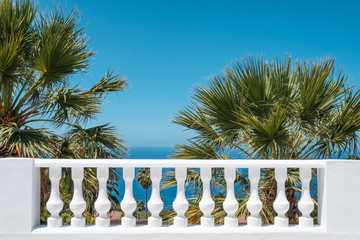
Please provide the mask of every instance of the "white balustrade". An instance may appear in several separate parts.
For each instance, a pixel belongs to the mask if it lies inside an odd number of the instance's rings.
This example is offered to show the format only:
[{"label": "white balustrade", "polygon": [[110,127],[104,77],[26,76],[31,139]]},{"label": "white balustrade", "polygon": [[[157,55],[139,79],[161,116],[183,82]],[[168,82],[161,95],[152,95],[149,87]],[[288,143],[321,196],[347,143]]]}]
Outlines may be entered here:
[{"label": "white balustrade", "polygon": [[177,227],[186,227],[188,224],[188,220],[186,216],[185,217],[185,212],[187,211],[189,204],[186,198],[185,193],[185,188],[184,188],[186,177],[187,172],[187,168],[181,167],[179,167],[175,169],[175,176],[177,183],[177,194],[175,199],[173,203],[173,207],[177,214],[177,215],[174,219],[174,226]]},{"label": "white balustrade", "polygon": [[124,197],[121,203],[121,208],[125,215],[122,219],[122,225],[126,227],[132,227],[136,226],[136,220],[134,216],[132,215],[135,210],[137,205],[136,201],[133,196],[133,185],[134,173],[134,167],[124,167],[123,170],[123,176],[125,184],[125,192]]},{"label": "white balustrade", "polygon": [[260,178],[260,168],[256,167],[252,168],[248,168],[248,175],[250,183],[250,195],[249,199],[246,204],[247,208],[250,213],[250,215],[247,219],[247,226],[252,227],[260,227],[261,225],[261,219],[259,215],[260,212],[262,208],[262,203],[259,198],[258,191],[258,185]]},{"label": "white balustrade", "polygon": [[50,168],[49,169],[49,176],[51,183],[51,190],[50,197],[46,205],[48,211],[49,211],[51,215],[47,220],[47,226],[50,227],[61,227],[62,225],[62,219],[59,215],[59,213],[63,208],[63,202],[61,198],[60,199],[59,188],[59,183],[61,176],[61,168],[59,167],[52,167]]},{"label": "white balustrade", "polygon": [[298,204],[298,207],[302,215],[299,219],[299,225],[303,227],[312,227],[313,225],[313,219],[310,215],[314,208],[314,203],[311,198],[310,191],[310,183],[312,174],[311,169],[312,168],[300,168],[300,178],[302,185],[302,187],[301,198]]},{"label": "white balustrade", "polygon": [[285,183],[287,179],[287,168],[285,167],[278,167],[280,168],[275,168],[275,178],[277,182],[277,194],[276,198],[274,202],[274,208],[278,215],[278,216],[275,217],[274,221],[274,225],[280,227],[287,227],[289,224],[289,220],[285,215],[286,213],[289,209],[289,203],[286,197],[285,187]]},{"label": "white balustrade", "polygon": [[223,203],[223,208],[227,214],[224,220],[225,227],[237,228],[239,219],[235,216],[239,206],[235,193],[236,168],[248,168],[249,185],[249,198],[246,205],[250,215],[247,219],[247,226],[252,227],[261,227],[261,219],[259,215],[263,205],[258,192],[262,167],[275,169],[275,178],[277,182],[277,195],[273,205],[277,214],[274,225],[278,227],[285,227],[289,225],[289,220],[286,215],[290,205],[286,197],[286,190],[285,185],[287,178],[287,168],[299,168],[302,187],[301,199],[298,204],[299,210],[302,214],[299,220],[300,227],[312,227],[314,220],[310,215],[315,206],[310,193],[310,185],[312,174],[311,167],[326,169],[324,163],[319,161],[279,161],[215,160],[210,161],[194,160],[176,160],[170,161],[154,160],[150,161],[138,160],[115,160],[111,161],[103,160],[99,161],[81,160],[66,160],[66,164],[62,164],[61,160],[52,161],[38,160],[38,167],[49,167],[49,174],[51,182],[51,194],[46,206],[51,215],[48,220],[48,227],[62,227],[62,220],[59,214],[63,207],[63,202],[60,197],[59,188],[62,167],[71,167],[74,190],[73,198],[70,204],[70,210],[75,214],[71,221],[71,227],[85,227],[85,219],[82,215],[86,207],[82,192],[82,183],[84,175],[84,167],[97,167],[97,176],[99,183],[99,193],[94,205],[99,215],[95,220],[97,227],[110,227],[110,219],[107,214],[111,206],[107,190],[107,184],[110,167],[122,167],[125,186],[124,198],[121,203],[121,208],[125,215],[122,219],[122,225],[126,227],[136,227],[136,219],[133,215],[137,204],[134,198],[133,187],[133,182],[135,174],[135,167],[150,167],[150,177],[152,181],[152,191],[148,206],[151,215],[148,220],[148,227],[161,227],[162,219],[159,215],[164,206],[160,193],[160,184],[162,176],[162,167],[175,168],[175,177],[177,184],[177,194],[173,204],[174,211],[178,214],[174,218],[174,227],[187,227],[188,220],[185,214],[189,206],[185,193],[185,184],[188,168],[200,168],[200,174],[203,192],[199,207],[203,215],[200,219],[202,227],[214,227],[214,219],[211,214],[215,206],[211,193],[210,185],[212,176],[212,168],[224,168],[224,178],[227,186],[225,199]]},{"label": "white balustrade", "polygon": [[151,197],[148,203],[148,207],[151,213],[151,217],[149,217],[148,222],[148,226],[153,227],[160,227],[162,224],[162,219],[159,215],[159,214],[163,208],[163,201],[161,200],[160,193],[160,183],[162,175],[162,168],[158,167],[154,168],[156,167],[150,169],[150,175],[152,183],[152,190]]},{"label": "white balustrade", "polygon": [[238,219],[235,215],[236,211],[238,210],[239,204],[237,200],[236,199],[234,189],[234,183],[236,176],[236,168],[232,168],[230,167],[224,169],[225,173],[226,174],[224,174],[227,186],[227,192],[225,200],[223,203],[223,207],[227,214],[227,215],[224,219],[224,225],[227,227],[234,227],[238,226]]},{"label": "white balustrade", "polygon": [[84,175],[84,168],[82,167],[73,167],[72,170],[72,177],[74,184],[73,198],[72,199],[70,203],[70,210],[74,213],[74,217],[71,220],[71,226],[74,227],[81,227],[85,226],[85,219],[82,215],[86,208],[86,203],[84,200],[82,192],[82,183]]},{"label": "white balustrade", "polygon": [[[230,240],[241,239],[245,240],[264,239],[270,240],[287,239],[301,239],[312,240],[327,239],[332,240],[339,239],[356,240],[360,239],[359,217],[360,213],[360,206],[357,202],[360,198],[360,161],[356,160],[240,160],[146,160],[102,159],[42,159],[20,158],[1,158],[0,163],[0,187],[2,195],[0,199],[0,239],[32,240],[83,239],[101,240],[106,239],[145,239],[149,240],[166,239],[178,240],[187,239],[205,239],[210,240],[225,239]],[[233,182],[235,168],[247,168],[249,172],[250,196],[247,204],[250,215],[248,222],[248,226],[260,226],[256,228],[244,227],[204,227],[198,226],[181,228],[171,227],[158,228],[144,227],[125,228],[125,226],[135,226],[135,218],[132,214],[136,208],[136,202],[133,195],[134,168],[175,168],[177,172],[178,193],[174,205],[181,220],[185,218],[183,214],[186,209],[183,188],[186,175],[186,168],[200,168],[204,192],[200,207],[203,212],[202,226],[214,226],[211,212],[214,206],[210,192],[211,168],[224,168],[228,189],[224,206],[227,211],[228,217],[232,217],[234,207],[229,200],[233,199],[231,186]],[[74,195],[70,207],[76,216],[71,220],[74,227],[78,221],[82,224],[81,214],[85,206],[82,196],[81,182],[83,178],[83,168],[98,168],[99,188],[105,190],[106,173],[102,175],[102,170],[110,168],[123,168],[123,174],[125,182],[125,195],[121,206],[126,215],[122,220],[124,226],[100,228],[95,226],[89,226],[80,228],[68,227],[61,227],[59,215],[62,205],[59,195],[59,184],[62,168],[72,168],[72,176],[74,180]],[[262,168],[269,168],[276,169],[275,176],[278,185],[277,190],[277,197],[274,205],[275,211],[279,214],[275,221],[275,227],[261,227],[259,212],[262,206],[258,194],[259,182]],[[283,223],[287,227],[288,220],[285,216],[289,206],[285,194],[285,185],[288,168],[295,168],[300,169],[300,178],[302,185],[301,199],[297,205],[302,214],[299,220],[299,226],[287,228],[276,227]],[[48,227],[41,225],[39,220],[41,191],[40,184],[40,168],[48,168],[51,182],[51,195],[46,205],[52,216],[48,219]],[[317,226],[312,228],[313,220],[309,215],[316,204],[317,209]],[[316,188],[316,203],[312,203],[310,191],[312,187]],[[107,207],[102,209],[98,206],[102,201],[97,200],[97,208],[100,214],[105,214]],[[312,170],[318,169],[318,174],[312,183]],[[99,199],[107,195],[102,191],[99,195]],[[241,191],[249,186],[239,186]],[[239,183],[235,182],[235,194]],[[261,184],[266,184],[265,179]]]},{"label": "white balustrade", "polygon": [[201,167],[200,170],[201,179],[202,181],[203,193],[201,201],[200,200],[199,205],[200,209],[204,215],[200,218],[201,226],[205,227],[209,227],[214,226],[214,218],[210,215],[213,210],[215,206],[215,204],[211,196],[210,187],[210,183],[212,174],[211,167]]},{"label": "white balustrade", "polygon": [[107,182],[109,175],[109,168],[105,167],[101,167],[97,169],[97,176],[99,183],[99,192],[98,197],[94,204],[95,208],[99,215],[95,220],[96,220],[96,226],[101,227],[106,227],[110,226],[110,219],[107,215],[107,213],[110,209],[111,205],[111,203],[108,198],[107,186]]}]

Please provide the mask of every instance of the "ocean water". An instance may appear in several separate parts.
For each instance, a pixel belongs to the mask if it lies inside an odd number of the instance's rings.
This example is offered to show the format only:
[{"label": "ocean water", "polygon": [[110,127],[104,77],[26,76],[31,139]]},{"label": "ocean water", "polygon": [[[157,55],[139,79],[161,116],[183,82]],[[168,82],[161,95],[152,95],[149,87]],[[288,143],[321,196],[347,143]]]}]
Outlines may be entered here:
[{"label": "ocean water", "polygon": [[168,159],[172,152],[172,149],[174,148],[168,147],[132,147],[131,149],[130,147],[129,155],[125,158],[130,159]]}]

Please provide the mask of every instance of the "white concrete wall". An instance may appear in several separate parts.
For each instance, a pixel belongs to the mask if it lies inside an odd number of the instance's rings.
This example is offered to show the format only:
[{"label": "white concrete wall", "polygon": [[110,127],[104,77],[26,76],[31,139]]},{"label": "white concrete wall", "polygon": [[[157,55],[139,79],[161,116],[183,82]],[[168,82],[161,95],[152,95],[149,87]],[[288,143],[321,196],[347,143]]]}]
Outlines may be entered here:
[{"label": "white concrete wall", "polygon": [[340,160],[332,160],[327,162],[325,177],[324,196],[325,203],[323,207],[323,217],[325,221],[328,232],[337,233],[341,232],[346,233],[360,233],[360,161]]},{"label": "white concrete wall", "polygon": [[40,219],[40,173],[39,168],[35,168],[34,163],[34,159],[8,158],[2,158],[0,161],[0,195],[1,193],[0,202],[0,236],[4,233],[30,233],[35,226],[39,225]]},{"label": "white concrete wall", "polygon": [[95,227],[75,228],[67,227],[59,229],[53,228],[53,229],[44,227],[33,231],[32,234],[13,234],[1,235],[0,239],[13,240],[29,240],[27,239],[37,240],[116,240],[120,239],[123,240],[190,240],[360,240],[360,234],[339,232],[329,233],[326,229],[317,227],[310,229],[300,229],[296,227],[283,228],[267,227],[255,228],[245,227],[229,228],[219,227],[207,228],[199,226],[183,228],[166,227],[158,228],[152,228],[145,226],[132,228],[120,227],[99,228]]}]

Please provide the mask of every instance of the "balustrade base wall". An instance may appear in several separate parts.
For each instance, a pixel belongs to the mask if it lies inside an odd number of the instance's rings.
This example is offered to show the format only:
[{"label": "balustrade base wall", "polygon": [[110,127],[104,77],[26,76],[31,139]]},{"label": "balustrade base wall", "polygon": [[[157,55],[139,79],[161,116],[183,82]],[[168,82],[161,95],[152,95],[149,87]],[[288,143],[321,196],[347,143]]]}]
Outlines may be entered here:
[{"label": "balustrade base wall", "polygon": [[199,226],[192,226],[185,229],[183,228],[166,227],[162,228],[152,228],[145,226],[132,228],[120,227],[99,228],[94,226],[92,227],[78,228],[64,227],[60,229],[42,227],[35,229],[31,234],[0,234],[0,239],[13,240],[77,240],[81,239],[92,240],[114,240],[118,239],[127,240],[180,240],[216,240],[220,239],[233,240],[257,240],[261,239],[272,240],[277,240],[281,239],[288,240],[351,240],[356,240],[360,239],[360,234],[340,233],[327,233],[325,228],[316,227],[312,230],[308,230],[297,227],[281,228],[270,226],[262,228],[250,228],[244,227],[234,228],[222,227],[206,228]]}]

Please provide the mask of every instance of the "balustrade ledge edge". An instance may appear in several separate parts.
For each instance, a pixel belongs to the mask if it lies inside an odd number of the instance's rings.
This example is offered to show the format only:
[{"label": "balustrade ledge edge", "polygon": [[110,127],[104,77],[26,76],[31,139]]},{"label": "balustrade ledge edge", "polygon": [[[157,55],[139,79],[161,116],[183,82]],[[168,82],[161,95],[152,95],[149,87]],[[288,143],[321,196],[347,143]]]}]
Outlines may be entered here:
[{"label": "balustrade ledge edge", "polygon": [[303,232],[314,233],[323,233],[327,232],[326,226],[316,225],[311,228],[304,227],[297,225],[289,225],[289,227],[279,227],[272,225],[263,225],[259,228],[245,225],[240,225],[237,227],[227,227],[223,225],[218,225],[211,227],[206,227],[199,225],[190,225],[186,227],[178,227],[171,225],[164,225],[161,227],[151,227],[147,225],[137,225],[134,227],[127,227],[120,225],[112,225],[109,227],[104,228],[93,225],[87,225],[81,228],[76,228],[69,226],[63,226],[60,228],[49,228],[45,225],[41,225],[35,227],[32,231],[33,234],[41,234],[50,233],[55,234],[78,233],[88,233],[109,234],[113,233],[138,234],[163,233],[185,234],[200,233],[211,233],[215,234],[228,233],[267,233],[271,232],[284,233],[299,233]]}]

